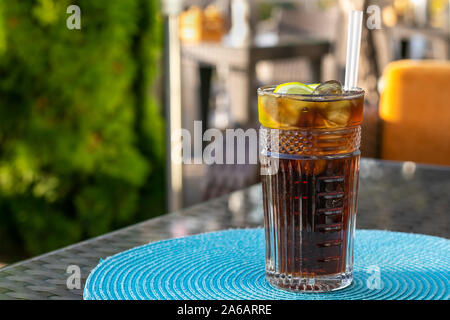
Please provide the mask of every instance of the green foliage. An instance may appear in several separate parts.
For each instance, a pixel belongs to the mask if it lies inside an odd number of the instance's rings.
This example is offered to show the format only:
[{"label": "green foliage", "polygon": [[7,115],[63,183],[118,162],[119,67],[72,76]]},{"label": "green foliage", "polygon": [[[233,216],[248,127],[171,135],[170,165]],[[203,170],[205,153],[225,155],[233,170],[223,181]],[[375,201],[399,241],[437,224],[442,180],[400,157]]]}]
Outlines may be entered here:
[{"label": "green foliage", "polygon": [[[10,256],[33,255],[57,248],[162,213],[164,209],[164,126],[156,101],[151,92],[151,85],[157,74],[158,59],[162,42],[157,0],[37,0],[29,1],[1,0],[0,5],[0,255],[6,252]],[[66,26],[66,7],[76,3],[81,9],[81,30],[69,30]]]}]

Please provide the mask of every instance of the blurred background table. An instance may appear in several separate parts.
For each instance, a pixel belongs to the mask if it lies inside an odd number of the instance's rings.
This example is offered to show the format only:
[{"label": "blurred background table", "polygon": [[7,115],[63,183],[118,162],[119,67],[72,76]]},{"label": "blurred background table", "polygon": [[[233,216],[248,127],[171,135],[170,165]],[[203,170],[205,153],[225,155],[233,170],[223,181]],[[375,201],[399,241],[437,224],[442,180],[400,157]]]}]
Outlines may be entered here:
[{"label": "blurred background table", "polygon": [[[99,260],[136,246],[159,240],[231,228],[257,227],[263,225],[262,195],[260,185],[255,185],[249,188],[176,212],[146,221],[142,223],[19,263],[0,269],[0,299],[82,299],[82,289],[68,290],[66,284],[69,275],[66,271],[69,265],[76,265],[81,268],[82,288],[91,270],[98,264]],[[421,233],[449,238],[450,184],[450,168],[437,166],[421,165],[410,162],[396,162],[367,159],[362,159],[360,169],[360,184],[357,225],[361,229],[383,229],[395,231]]]},{"label": "blurred background table", "polygon": [[[251,123],[256,123],[257,118],[256,105],[256,91],[258,86],[256,74],[256,64],[261,61],[276,60],[295,58],[305,58],[309,61],[312,75],[311,82],[320,82],[322,70],[322,61],[325,55],[329,53],[331,44],[328,40],[308,37],[297,37],[293,39],[284,39],[272,44],[256,44],[240,47],[234,47],[219,43],[185,44],[181,46],[181,55],[185,81],[182,82],[183,90],[184,113],[185,117],[184,122],[188,125],[194,120],[202,120],[204,124],[208,124],[208,107],[210,100],[210,86],[212,70],[214,68],[227,73],[227,88],[230,95],[231,119],[238,125],[247,125]],[[189,119],[190,115],[199,115],[198,119]],[[198,77],[200,81],[191,81]],[[195,110],[200,106],[201,111]]]}]

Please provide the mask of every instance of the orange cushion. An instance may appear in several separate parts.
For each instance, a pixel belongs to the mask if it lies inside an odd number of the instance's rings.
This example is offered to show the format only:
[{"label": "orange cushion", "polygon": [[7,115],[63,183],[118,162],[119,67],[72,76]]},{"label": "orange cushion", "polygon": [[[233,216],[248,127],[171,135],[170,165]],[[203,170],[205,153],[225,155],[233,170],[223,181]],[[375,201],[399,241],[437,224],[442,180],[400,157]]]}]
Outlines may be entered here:
[{"label": "orange cushion", "polygon": [[386,68],[383,75],[384,81],[384,89],[381,95],[379,112],[383,123],[382,128],[381,155],[383,159],[398,160],[407,160],[433,164],[450,165],[450,61],[422,61],[402,60],[390,63]]}]

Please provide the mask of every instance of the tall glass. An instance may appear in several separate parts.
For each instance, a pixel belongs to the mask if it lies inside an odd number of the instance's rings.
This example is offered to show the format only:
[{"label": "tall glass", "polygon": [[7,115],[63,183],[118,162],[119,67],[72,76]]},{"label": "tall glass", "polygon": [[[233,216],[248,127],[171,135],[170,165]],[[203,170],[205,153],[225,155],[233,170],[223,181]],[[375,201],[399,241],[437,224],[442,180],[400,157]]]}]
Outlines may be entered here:
[{"label": "tall glass", "polygon": [[258,105],[260,122],[262,126],[260,138],[261,150],[263,201],[265,221],[266,257],[266,278],[269,283],[279,288],[294,291],[330,291],[343,288],[352,283],[354,233],[357,204],[360,134],[363,111],[364,91],[359,89],[339,95],[331,96],[276,94],[273,87],[258,88]]}]

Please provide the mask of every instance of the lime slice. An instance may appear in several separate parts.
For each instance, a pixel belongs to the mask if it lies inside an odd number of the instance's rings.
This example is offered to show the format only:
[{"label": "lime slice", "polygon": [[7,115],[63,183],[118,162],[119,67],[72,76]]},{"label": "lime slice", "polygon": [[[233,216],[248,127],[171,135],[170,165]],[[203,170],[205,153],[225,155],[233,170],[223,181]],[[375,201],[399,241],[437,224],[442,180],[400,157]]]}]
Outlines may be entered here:
[{"label": "lime slice", "polygon": [[308,84],[308,87],[312,88],[313,90],[317,88],[320,84],[321,83],[316,83],[312,84]]},{"label": "lime slice", "polygon": [[287,83],[281,84],[275,88],[274,93],[289,94],[311,94],[315,90],[310,87],[309,86],[299,82],[291,82]]}]

